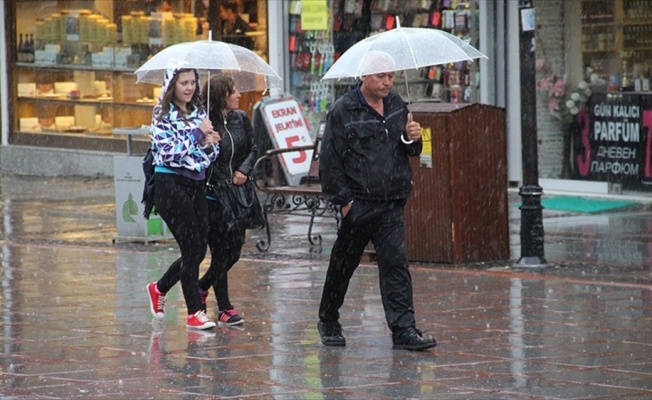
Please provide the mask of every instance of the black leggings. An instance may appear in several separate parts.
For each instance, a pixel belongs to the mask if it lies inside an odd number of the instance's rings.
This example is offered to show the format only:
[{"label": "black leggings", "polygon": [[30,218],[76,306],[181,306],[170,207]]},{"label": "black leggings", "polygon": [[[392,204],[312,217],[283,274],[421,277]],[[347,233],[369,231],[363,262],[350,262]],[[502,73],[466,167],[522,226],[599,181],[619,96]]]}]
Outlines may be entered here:
[{"label": "black leggings", "polygon": [[229,295],[227,273],[240,258],[241,252],[245,239],[245,230],[237,226],[231,228],[227,228],[227,224],[222,221],[222,217],[216,201],[208,200],[209,220],[208,247],[210,247],[211,255],[211,263],[209,268],[199,281],[199,287],[204,290],[208,290],[212,286],[215,293],[219,310],[223,310],[231,306]]},{"label": "black leggings", "polygon": [[167,225],[180,248],[181,256],[177,261],[173,262],[165,273],[157,283],[158,289],[163,293],[167,293],[177,282],[181,282],[182,289],[189,315],[193,314],[201,308],[198,290],[198,281],[199,267],[206,254],[208,225],[207,220],[207,202],[205,194],[203,181],[196,181],[176,174],[156,173],[155,178],[155,198],[156,210]]}]

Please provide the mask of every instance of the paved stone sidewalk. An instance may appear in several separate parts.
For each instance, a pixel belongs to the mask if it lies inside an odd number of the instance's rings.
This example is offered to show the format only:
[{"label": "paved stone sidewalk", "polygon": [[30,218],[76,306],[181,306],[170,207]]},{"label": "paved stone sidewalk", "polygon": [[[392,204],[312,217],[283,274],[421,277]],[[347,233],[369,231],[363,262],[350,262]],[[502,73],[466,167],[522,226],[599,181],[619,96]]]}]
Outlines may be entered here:
[{"label": "paved stone sidewalk", "polygon": [[[0,398],[15,399],[149,399],[255,398],[297,399],[652,399],[652,288],[646,253],[648,211],[636,210],[597,216],[598,220],[579,215],[546,215],[546,255],[552,265],[544,270],[513,270],[508,262],[466,266],[414,264],[412,270],[418,327],[437,338],[439,345],[432,351],[417,353],[392,350],[379,296],[377,270],[371,262],[364,262],[354,277],[341,315],[348,346],[330,349],[319,344],[316,313],[334,232],[327,222],[317,226],[325,239],[321,251],[308,245],[302,220],[275,221],[275,233],[285,239],[285,244],[274,243],[269,253],[260,253],[254,248],[255,232],[240,263],[234,268],[230,281],[233,302],[246,320],[243,330],[219,327],[207,332],[187,331],[184,325],[185,309],[178,286],[170,292],[164,322],[152,322],[145,295],[144,284],[159,277],[177,253],[174,243],[139,244],[110,242],[115,233],[112,181],[104,180],[46,179],[2,176],[0,182],[2,217],[0,288]],[[209,314],[216,318],[215,301],[211,293]],[[637,245],[627,245],[633,236]],[[515,232],[512,218],[512,246]]]}]

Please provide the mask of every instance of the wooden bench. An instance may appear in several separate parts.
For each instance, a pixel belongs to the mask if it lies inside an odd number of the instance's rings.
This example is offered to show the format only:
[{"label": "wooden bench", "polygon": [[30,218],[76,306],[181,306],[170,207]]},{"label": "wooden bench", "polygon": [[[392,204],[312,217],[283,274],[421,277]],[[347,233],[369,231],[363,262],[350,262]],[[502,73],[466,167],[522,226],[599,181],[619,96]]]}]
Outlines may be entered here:
[{"label": "wooden bench", "polygon": [[[311,245],[321,245],[322,239],[320,234],[314,235],[312,233],[315,217],[335,217],[339,224],[339,216],[334,205],[322,196],[321,185],[319,179],[319,154],[321,135],[320,133],[312,145],[299,146],[283,149],[270,149],[256,161],[254,168],[254,182],[259,191],[265,194],[261,203],[264,214],[267,240],[260,240],[256,245],[261,252],[269,249],[272,240],[269,224],[269,214],[285,214],[306,216],[310,218],[307,235]],[[278,155],[282,154],[313,150],[312,158],[308,174],[298,185],[273,185],[261,178],[265,175],[261,170],[268,160],[272,163],[276,161]]]}]

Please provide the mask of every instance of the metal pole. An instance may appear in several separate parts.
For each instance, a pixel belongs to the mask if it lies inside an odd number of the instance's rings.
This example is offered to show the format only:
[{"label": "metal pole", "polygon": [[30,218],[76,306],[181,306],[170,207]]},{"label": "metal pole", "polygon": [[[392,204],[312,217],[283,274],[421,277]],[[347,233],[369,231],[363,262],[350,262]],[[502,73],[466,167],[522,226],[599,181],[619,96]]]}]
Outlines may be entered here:
[{"label": "metal pole", "polygon": [[520,66],[521,114],[522,165],[523,171],[523,184],[518,192],[522,199],[521,212],[521,228],[520,232],[521,246],[521,256],[517,263],[518,267],[541,267],[547,265],[544,256],[544,235],[541,200],[543,191],[538,182],[538,163],[536,113],[536,97],[532,94],[536,92],[535,75],[535,38],[534,34],[535,24],[534,11],[532,0],[519,0],[520,28]]}]

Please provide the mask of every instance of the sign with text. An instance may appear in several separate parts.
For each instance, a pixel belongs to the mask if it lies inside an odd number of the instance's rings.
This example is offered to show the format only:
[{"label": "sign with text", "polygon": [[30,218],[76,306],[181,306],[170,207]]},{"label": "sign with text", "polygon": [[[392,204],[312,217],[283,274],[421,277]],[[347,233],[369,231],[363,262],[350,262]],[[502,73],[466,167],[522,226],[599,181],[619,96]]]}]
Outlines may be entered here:
[{"label": "sign with text", "polygon": [[[260,106],[260,111],[275,149],[283,149],[301,146],[307,146],[313,144],[308,123],[300,103],[293,97],[281,97],[263,101]],[[313,150],[284,153],[280,155],[280,163],[289,185],[298,185],[302,177],[308,174],[313,154]]]},{"label": "sign with text", "polygon": [[301,5],[301,26],[302,30],[324,30],[328,29],[328,5],[326,0],[302,0]]},{"label": "sign with text", "polygon": [[580,127],[579,150],[576,156],[577,173],[583,179],[623,184],[623,188],[636,189],[652,189],[652,162],[650,158],[652,147],[652,101],[649,96],[634,94],[609,93],[591,95],[587,109],[577,114]]}]

